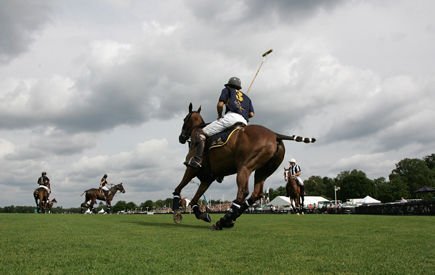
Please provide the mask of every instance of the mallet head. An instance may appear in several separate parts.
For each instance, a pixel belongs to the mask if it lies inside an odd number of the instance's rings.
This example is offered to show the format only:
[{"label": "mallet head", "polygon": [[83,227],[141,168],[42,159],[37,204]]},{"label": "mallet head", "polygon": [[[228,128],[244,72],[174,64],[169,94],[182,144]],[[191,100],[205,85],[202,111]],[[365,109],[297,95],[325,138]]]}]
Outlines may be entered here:
[{"label": "mallet head", "polygon": [[270,49],[269,50],[262,54],[263,59],[265,57],[273,51],[274,50]]}]

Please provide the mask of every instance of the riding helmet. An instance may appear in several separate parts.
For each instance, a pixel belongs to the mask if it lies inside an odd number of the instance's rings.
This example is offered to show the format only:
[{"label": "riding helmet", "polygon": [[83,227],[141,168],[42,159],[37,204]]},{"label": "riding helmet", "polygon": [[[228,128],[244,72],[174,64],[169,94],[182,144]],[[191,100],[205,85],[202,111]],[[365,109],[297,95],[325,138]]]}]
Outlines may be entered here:
[{"label": "riding helmet", "polygon": [[296,161],[293,157],[292,160],[291,158],[289,162],[292,163],[296,163]]},{"label": "riding helmet", "polygon": [[228,83],[224,85],[227,86],[240,90],[242,88],[241,86],[241,82],[239,78],[237,77],[231,77],[228,81]]}]

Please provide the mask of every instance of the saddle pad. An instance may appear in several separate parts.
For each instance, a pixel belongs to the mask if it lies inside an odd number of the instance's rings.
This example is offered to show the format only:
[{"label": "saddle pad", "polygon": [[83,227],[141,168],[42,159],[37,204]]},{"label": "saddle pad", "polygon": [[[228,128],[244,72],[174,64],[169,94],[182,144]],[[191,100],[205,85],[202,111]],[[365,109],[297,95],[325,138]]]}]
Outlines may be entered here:
[{"label": "saddle pad", "polygon": [[40,188],[44,188],[47,192],[50,192],[50,189],[46,186],[42,185],[38,185],[40,186],[36,189]]},{"label": "saddle pad", "polygon": [[209,144],[208,148],[211,149],[220,147],[225,145],[227,142],[231,137],[234,132],[242,128],[241,126],[234,127],[236,128],[231,127],[227,129],[220,133],[214,135],[209,138]]}]

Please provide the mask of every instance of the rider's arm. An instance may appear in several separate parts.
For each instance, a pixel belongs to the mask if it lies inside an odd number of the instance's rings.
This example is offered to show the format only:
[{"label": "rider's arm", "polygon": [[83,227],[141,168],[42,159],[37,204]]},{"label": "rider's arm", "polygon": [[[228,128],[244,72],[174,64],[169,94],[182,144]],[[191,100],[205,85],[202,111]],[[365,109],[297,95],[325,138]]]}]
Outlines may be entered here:
[{"label": "rider's arm", "polygon": [[249,118],[250,118],[254,117],[255,113],[254,114],[254,109],[251,101],[250,100],[249,109],[249,114],[248,112]]},{"label": "rider's arm", "polygon": [[297,169],[295,174],[294,175],[295,177],[299,177],[300,176],[302,171],[301,170],[300,166],[297,166]]},{"label": "rider's arm", "polygon": [[222,114],[225,103],[222,101],[218,101],[217,106],[217,110],[218,118],[222,118]]}]

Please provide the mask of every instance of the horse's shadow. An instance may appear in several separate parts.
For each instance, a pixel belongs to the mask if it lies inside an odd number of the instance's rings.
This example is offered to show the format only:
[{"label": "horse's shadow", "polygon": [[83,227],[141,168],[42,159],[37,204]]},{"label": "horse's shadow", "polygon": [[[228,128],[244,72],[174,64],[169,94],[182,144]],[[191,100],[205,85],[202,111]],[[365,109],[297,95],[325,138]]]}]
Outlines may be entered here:
[{"label": "horse's shadow", "polygon": [[142,226],[152,227],[167,228],[180,228],[201,229],[201,230],[205,229],[209,229],[210,225],[199,225],[185,224],[179,223],[181,224],[176,224],[172,222],[165,223],[161,222],[145,221],[123,221],[126,223],[134,224]]}]

